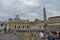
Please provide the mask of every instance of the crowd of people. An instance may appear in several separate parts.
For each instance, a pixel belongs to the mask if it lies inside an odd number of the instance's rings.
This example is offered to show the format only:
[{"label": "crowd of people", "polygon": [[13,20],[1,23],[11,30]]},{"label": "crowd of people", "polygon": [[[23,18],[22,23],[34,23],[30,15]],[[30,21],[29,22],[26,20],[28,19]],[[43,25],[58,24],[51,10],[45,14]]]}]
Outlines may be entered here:
[{"label": "crowd of people", "polygon": [[4,28],[4,32],[5,34],[10,33],[8,34],[13,33],[13,30],[9,29],[7,31],[7,28]]},{"label": "crowd of people", "polygon": [[[60,32],[52,31],[49,32],[41,31],[40,30],[39,35],[40,40],[60,40]],[[4,29],[5,35],[7,33],[7,29],[5,27]],[[8,33],[12,33],[11,32],[13,33],[13,30],[12,32],[9,28]],[[33,35],[32,34],[32,36],[33,36]]]},{"label": "crowd of people", "polygon": [[40,40],[60,40],[60,32],[58,32],[58,33],[54,31],[48,32],[41,31],[39,34],[39,36]]}]

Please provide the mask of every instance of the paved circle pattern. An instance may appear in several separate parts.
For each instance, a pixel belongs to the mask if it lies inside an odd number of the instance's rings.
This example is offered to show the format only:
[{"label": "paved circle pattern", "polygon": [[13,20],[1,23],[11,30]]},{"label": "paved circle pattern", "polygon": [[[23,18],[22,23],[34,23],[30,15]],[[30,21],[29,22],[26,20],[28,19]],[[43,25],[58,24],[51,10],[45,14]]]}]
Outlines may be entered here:
[{"label": "paved circle pattern", "polygon": [[4,36],[0,37],[0,40],[22,40],[16,36],[17,35],[11,34],[5,34]]}]

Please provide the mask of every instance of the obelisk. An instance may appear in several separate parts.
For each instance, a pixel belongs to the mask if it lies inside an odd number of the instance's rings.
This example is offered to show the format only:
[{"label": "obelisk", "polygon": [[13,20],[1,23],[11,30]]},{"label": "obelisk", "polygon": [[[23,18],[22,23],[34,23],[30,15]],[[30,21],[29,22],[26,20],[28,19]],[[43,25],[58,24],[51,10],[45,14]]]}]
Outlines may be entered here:
[{"label": "obelisk", "polygon": [[46,10],[44,6],[43,10],[44,20],[44,24],[46,24]]},{"label": "obelisk", "polygon": [[46,10],[44,6],[43,10],[44,20],[44,26],[43,27],[46,32],[48,28],[47,27],[47,23],[46,14]]}]

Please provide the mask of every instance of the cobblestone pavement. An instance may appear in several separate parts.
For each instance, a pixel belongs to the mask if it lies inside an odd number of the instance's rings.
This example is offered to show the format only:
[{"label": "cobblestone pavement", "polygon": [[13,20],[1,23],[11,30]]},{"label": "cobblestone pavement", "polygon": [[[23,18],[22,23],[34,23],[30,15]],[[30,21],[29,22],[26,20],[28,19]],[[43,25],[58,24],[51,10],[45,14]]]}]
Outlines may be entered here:
[{"label": "cobblestone pavement", "polygon": [[6,34],[0,38],[0,40],[19,40],[21,39],[16,36],[17,35],[12,34]]}]

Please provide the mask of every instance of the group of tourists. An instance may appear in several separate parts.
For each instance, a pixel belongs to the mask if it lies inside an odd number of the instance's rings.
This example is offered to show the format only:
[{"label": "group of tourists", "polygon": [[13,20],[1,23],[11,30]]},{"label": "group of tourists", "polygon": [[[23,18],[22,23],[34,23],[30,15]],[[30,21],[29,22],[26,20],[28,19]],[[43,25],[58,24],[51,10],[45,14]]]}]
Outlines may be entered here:
[{"label": "group of tourists", "polygon": [[7,28],[4,28],[4,32],[5,34],[9,33],[9,34],[14,32],[10,29],[7,30]]},{"label": "group of tourists", "polygon": [[[52,31],[49,32],[41,31],[40,30],[39,35],[40,40],[60,40],[60,32],[56,33],[58,32]],[[5,35],[7,33],[7,29],[5,27],[4,29]],[[12,32],[9,28],[8,33]],[[33,35],[32,34],[32,36],[33,36]]]},{"label": "group of tourists", "polygon": [[48,32],[41,31],[39,34],[39,36],[40,40],[60,40],[60,32],[58,33],[54,31]]}]

